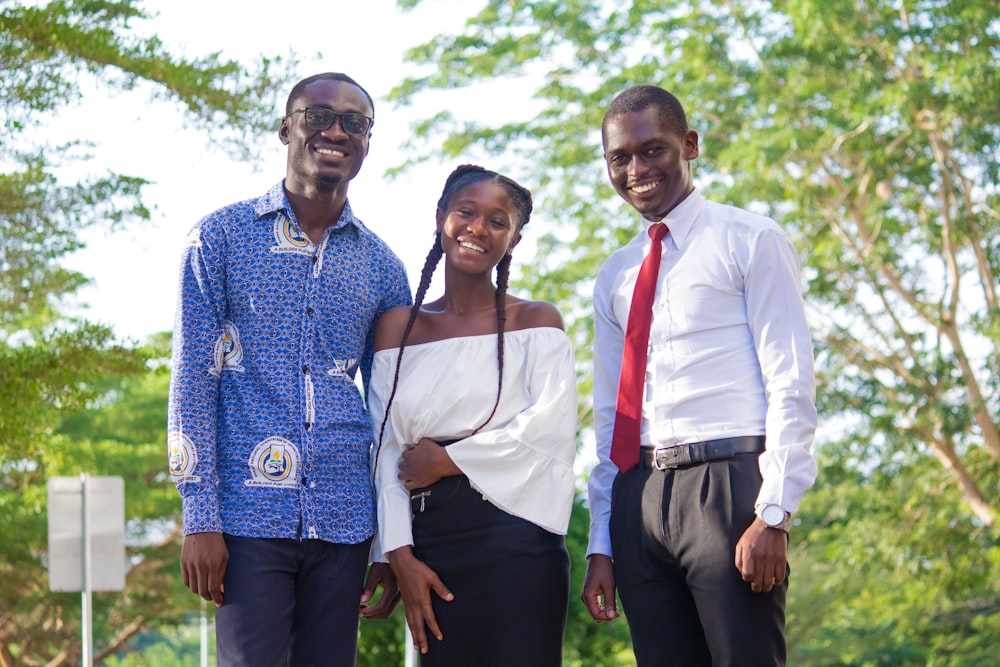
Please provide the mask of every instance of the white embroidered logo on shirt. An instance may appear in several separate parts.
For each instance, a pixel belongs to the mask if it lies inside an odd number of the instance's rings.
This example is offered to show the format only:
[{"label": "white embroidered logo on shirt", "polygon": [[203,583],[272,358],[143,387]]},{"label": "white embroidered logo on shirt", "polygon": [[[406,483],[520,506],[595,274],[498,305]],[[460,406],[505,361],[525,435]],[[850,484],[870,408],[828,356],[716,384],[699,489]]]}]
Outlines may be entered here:
[{"label": "white embroidered logo on shirt", "polygon": [[169,470],[176,483],[185,482],[199,482],[201,477],[191,475],[197,463],[197,453],[190,439],[177,431],[168,435],[168,450]]},{"label": "white embroidered logo on shirt", "polygon": [[256,445],[248,461],[250,469],[251,478],[245,481],[246,486],[262,486],[295,488],[298,484],[298,472],[300,465],[300,453],[293,443],[283,438],[272,436]]},{"label": "white embroidered logo on shirt", "polygon": [[271,253],[294,253],[312,255],[314,247],[310,240],[287,216],[279,214],[275,220],[273,232],[277,245],[270,248]]},{"label": "white embroidered logo on shirt", "polygon": [[232,322],[224,321],[222,333],[216,343],[214,352],[215,366],[211,371],[214,376],[219,377],[223,370],[227,370],[241,373],[246,370],[241,364],[243,357],[243,349],[240,341],[239,330]]}]

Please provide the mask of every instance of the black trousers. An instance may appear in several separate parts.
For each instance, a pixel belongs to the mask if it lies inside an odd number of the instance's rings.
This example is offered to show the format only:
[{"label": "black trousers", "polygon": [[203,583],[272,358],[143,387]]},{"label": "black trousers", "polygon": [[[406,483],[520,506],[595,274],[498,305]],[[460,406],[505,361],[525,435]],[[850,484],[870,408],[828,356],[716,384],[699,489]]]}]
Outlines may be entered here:
[{"label": "black trousers", "polygon": [[787,580],[767,593],[753,593],[734,565],[736,543],[754,518],[754,505],[761,483],[757,454],[738,454],[731,458],[665,471],[636,468],[618,475],[613,486],[610,525],[616,582],[631,634],[638,667],[682,666],[745,667],[781,666],[785,664],[784,615]]},{"label": "black trousers", "polygon": [[420,658],[421,667],[560,667],[569,595],[569,559],[562,536],[551,533],[530,522],[503,512],[472,489],[466,476],[450,476],[425,489],[412,492],[414,555],[433,569],[456,597],[447,603],[431,592],[434,613],[444,638],[439,642],[429,634],[429,652]]}]

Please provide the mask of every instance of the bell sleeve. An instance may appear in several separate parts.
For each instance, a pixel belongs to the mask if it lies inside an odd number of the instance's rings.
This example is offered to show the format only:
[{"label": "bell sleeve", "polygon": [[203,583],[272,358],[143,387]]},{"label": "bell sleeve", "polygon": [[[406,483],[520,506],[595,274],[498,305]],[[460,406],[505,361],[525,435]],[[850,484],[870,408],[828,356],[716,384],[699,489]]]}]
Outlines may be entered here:
[{"label": "bell sleeve", "polygon": [[368,395],[368,405],[374,433],[373,439],[372,476],[375,492],[377,519],[377,527],[371,551],[372,561],[387,562],[386,553],[403,546],[413,545],[409,492],[397,477],[398,466],[404,449],[401,437],[390,420],[385,420],[386,406],[392,387],[398,349],[379,352],[375,355]]},{"label": "bell sleeve", "polygon": [[453,461],[468,477],[473,488],[502,510],[525,519],[553,533],[565,535],[567,531],[575,492],[575,476],[573,468],[576,452],[577,410],[576,378],[572,349],[568,336],[560,329],[542,329],[527,350],[525,374],[529,404],[506,423],[492,426],[450,445],[447,452]]}]

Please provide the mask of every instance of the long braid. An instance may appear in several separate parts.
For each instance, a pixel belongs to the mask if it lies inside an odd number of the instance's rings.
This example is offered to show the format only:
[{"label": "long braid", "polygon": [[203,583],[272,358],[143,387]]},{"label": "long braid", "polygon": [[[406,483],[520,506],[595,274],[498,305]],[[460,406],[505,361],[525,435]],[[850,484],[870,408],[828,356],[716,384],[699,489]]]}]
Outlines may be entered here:
[{"label": "long braid", "polygon": [[506,317],[505,306],[509,277],[509,272],[512,256],[508,254],[497,264],[497,285],[495,293],[495,302],[497,317],[497,347],[498,381],[496,401],[489,416],[473,433],[477,433],[489,423],[498,409],[502,391],[504,360],[504,337]]},{"label": "long braid", "polygon": [[401,362],[405,346],[431,282],[435,270],[443,254],[443,248],[439,231],[435,236],[435,241],[425,260],[419,284],[405,329],[400,344],[394,376],[393,386],[385,408],[385,412],[380,429],[378,444],[375,453],[375,471],[377,471],[378,459],[378,453],[380,449],[391,406],[397,391],[400,376]]}]

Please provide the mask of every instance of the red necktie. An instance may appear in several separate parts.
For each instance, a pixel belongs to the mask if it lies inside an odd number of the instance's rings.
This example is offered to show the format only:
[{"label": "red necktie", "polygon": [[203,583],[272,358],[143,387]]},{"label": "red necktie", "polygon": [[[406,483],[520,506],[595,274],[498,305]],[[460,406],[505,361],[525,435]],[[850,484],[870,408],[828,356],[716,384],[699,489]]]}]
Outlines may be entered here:
[{"label": "red necktie", "polygon": [[635,285],[626,328],[615,420],[610,458],[623,473],[638,464],[641,415],[652,312],[652,305],[655,293],[662,251],[662,240],[668,230],[664,223],[656,223],[647,230],[652,240],[650,249],[641,266]]}]

